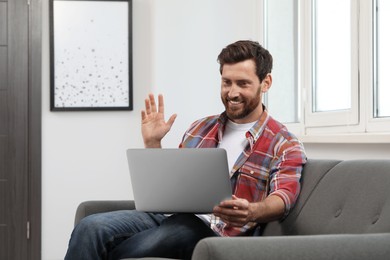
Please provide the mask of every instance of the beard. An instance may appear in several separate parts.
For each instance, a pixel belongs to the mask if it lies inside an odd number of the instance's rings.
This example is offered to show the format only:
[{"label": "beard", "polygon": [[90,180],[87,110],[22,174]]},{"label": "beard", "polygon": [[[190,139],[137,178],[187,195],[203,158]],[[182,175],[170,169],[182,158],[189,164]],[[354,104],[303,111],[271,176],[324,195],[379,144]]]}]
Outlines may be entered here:
[{"label": "beard", "polygon": [[[249,115],[251,113],[260,105],[261,101],[261,97],[260,93],[260,89],[257,94],[252,98],[238,97],[231,99],[230,100],[227,96],[221,97],[223,104],[224,104],[226,113],[229,119],[234,120],[242,119]],[[235,102],[237,104],[232,104],[231,102]]]}]

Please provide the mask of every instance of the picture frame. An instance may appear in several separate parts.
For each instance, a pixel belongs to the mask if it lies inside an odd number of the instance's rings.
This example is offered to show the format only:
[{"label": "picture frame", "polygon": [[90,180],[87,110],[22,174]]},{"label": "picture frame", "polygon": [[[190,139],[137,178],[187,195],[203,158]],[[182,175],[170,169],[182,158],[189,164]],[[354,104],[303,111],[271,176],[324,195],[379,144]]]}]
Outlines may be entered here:
[{"label": "picture frame", "polygon": [[132,0],[49,0],[50,22],[50,111],[81,111],[116,110],[133,110],[132,75]]}]

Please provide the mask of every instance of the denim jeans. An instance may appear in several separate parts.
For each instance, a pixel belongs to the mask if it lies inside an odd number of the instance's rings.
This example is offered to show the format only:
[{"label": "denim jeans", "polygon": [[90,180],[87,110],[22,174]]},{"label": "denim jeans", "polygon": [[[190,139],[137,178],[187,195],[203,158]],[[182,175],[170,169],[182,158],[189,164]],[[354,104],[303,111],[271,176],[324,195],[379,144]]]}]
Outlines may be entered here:
[{"label": "denim jeans", "polygon": [[114,260],[123,258],[152,257],[162,257],[184,259],[190,259],[194,248],[197,242],[204,237],[217,236],[202,220],[192,214],[177,214],[167,217],[165,215],[140,212],[135,210],[127,211],[117,211],[92,215],[85,218],[75,227],[71,236],[68,249],[65,260],[92,260],[105,259]]}]

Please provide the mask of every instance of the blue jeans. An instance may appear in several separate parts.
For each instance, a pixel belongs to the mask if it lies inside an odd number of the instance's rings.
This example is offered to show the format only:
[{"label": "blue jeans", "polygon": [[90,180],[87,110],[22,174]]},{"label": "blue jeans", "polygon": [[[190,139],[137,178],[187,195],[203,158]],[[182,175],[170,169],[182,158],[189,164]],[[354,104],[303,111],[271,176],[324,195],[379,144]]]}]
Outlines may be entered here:
[{"label": "blue jeans", "polygon": [[194,248],[197,242],[204,237],[217,236],[202,220],[192,214],[177,214],[167,217],[161,214],[146,213],[132,210],[130,211],[117,211],[92,215],[85,218],[75,227],[72,234],[65,260],[86,260],[109,259],[111,260],[124,258],[151,257],[160,257],[184,259],[190,259]]}]

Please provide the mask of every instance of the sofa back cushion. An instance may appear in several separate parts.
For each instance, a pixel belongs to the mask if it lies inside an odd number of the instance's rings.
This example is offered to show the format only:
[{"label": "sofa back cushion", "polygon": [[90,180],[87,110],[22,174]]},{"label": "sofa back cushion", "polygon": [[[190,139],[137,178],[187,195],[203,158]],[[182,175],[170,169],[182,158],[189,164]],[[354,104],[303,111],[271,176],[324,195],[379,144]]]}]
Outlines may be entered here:
[{"label": "sofa back cushion", "polygon": [[286,219],[268,224],[264,230],[263,235],[297,235],[320,234],[361,233],[373,233],[390,232],[390,160],[355,160],[347,161],[325,160],[309,160],[304,167],[302,178],[302,188],[300,196],[294,208]]}]

